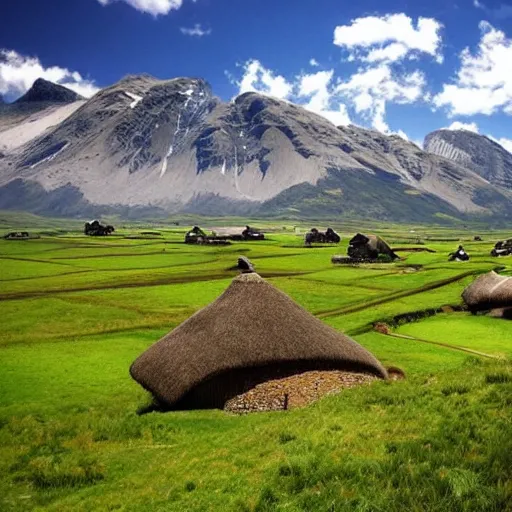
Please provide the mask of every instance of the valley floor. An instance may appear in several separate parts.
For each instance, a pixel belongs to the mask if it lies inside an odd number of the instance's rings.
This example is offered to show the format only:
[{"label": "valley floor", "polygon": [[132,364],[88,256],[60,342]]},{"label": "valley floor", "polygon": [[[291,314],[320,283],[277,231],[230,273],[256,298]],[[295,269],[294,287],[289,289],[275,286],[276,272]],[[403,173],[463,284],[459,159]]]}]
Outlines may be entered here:
[{"label": "valley floor", "polygon": [[[401,261],[393,264],[331,265],[331,255],[346,254],[347,240],[362,226],[350,222],[333,226],[343,237],[340,245],[305,249],[295,226],[285,222],[256,224],[267,229],[269,240],[226,246],[189,246],[182,243],[185,227],[121,225],[112,237],[85,238],[75,223],[60,232],[36,218],[31,231],[43,235],[35,241],[0,241],[0,510],[247,511],[512,511],[512,322],[448,310],[431,317],[418,312],[461,304],[460,293],[477,275],[495,268],[512,276],[512,258],[495,259],[488,256],[495,241],[512,234],[417,226],[372,226],[394,247],[401,247]],[[237,416],[214,410],[137,415],[137,410],[148,403],[148,396],[129,376],[128,369],[133,360],[160,337],[220,295],[237,273],[231,269],[240,254],[249,257],[260,274],[322,320],[353,337],[386,365],[399,367],[407,373],[405,381],[376,383],[327,397],[305,409]],[[448,254],[462,242],[472,259],[466,263],[448,262]],[[392,325],[392,335],[379,334],[372,327],[377,321]],[[409,251],[413,247],[434,249],[435,253]],[[405,323],[396,317],[407,314],[414,322]],[[148,230],[161,232],[161,236],[139,235]],[[477,233],[485,241],[472,242]]]}]

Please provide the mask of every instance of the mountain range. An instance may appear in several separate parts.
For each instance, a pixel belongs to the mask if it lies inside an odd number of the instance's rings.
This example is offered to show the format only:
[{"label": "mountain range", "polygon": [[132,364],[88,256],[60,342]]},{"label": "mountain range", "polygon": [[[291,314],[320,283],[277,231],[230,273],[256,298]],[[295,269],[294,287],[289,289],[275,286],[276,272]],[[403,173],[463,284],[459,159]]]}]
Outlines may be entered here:
[{"label": "mountain range", "polygon": [[128,217],[157,216],[180,212],[205,214],[272,215],[311,217],[351,216],[392,220],[425,221],[443,218],[481,218],[506,219],[512,218],[512,154],[488,138],[466,131],[439,130],[426,136],[424,150],[396,135],[389,135],[355,126],[337,127],[324,118],[291,103],[255,93],[245,93],[226,103],[218,99],[204,79],[178,78],[163,81],[144,75],[127,77],[88,100],[61,86],[39,79],[27,93],[12,104],[0,103],[0,209],[19,209],[41,214],[76,216],[95,216],[115,212]]}]

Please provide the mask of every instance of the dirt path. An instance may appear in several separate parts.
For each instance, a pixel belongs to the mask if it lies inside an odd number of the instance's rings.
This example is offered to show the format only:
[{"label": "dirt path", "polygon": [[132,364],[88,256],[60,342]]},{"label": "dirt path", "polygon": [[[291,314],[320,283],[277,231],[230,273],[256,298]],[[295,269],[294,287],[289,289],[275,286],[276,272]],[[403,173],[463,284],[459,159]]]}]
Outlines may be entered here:
[{"label": "dirt path", "polygon": [[465,352],[483,357],[494,359],[499,359],[499,357],[464,347],[454,345],[443,342],[432,341],[410,336],[393,333],[384,334],[384,335],[400,339],[404,339],[409,340],[440,346],[451,349]]}]

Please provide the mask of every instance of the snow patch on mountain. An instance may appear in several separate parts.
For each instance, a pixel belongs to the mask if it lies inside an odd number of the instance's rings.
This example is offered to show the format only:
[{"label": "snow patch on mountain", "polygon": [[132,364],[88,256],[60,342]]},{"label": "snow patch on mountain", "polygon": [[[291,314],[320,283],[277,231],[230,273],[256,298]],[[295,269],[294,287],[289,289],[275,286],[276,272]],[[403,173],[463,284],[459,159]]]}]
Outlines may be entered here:
[{"label": "snow patch on mountain", "polygon": [[133,109],[143,100],[143,97],[141,96],[136,95],[127,91],[124,91],[124,92],[129,98],[133,100],[134,101],[130,104],[130,108]]}]

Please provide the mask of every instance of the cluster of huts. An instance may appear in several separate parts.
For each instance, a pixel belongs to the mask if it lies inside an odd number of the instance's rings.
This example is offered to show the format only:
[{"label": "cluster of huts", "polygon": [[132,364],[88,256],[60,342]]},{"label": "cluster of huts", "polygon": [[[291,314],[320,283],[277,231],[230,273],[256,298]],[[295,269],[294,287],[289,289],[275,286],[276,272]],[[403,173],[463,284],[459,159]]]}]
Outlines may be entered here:
[{"label": "cluster of huts", "polygon": [[29,232],[23,231],[18,231],[14,232],[10,232],[2,237],[6,240],[24,240],[37,239],[41,237],[38,235],[30,234]]},{"label": "cluster of huts", "polygon": [[[240,257],[236,267],[241,273],[217,300],[191,317],[152,346],[133,363],[130,369],[131,376],[153,395],[154,402],[151,409],[168,410],[218,408],[243,412],[282,409],[308,403],[322,395],[319,389],[332,390],[362,384],[373,380],[390,378],[388,372],[372,354],[349,337],[326,325],[256,273],[253,264],[245,257]],[[206,244],[237,240],[264,240],[264,234],[248,226],[241,234],[208,235],[196,225],[185,236],[185,243]],[[306,245],[313,243],[339,243],[342,238],[329,227],[324,233],[313,228],[305,237]],[[377,250],[386,250],[387,245],[383,242],[374,244]],[[372,248],[375,239],[366,238]]]},{"label": "cluster of huts", "polygon": [[261,231],[247,225],[241,232],[229,232],[225,234],[220,234],[213,232],[209,235],[198,226],[195,226],[185,234],[185,243],[189,244],[210,245],[229,245],[233,241],[260,241],[265,239],[265,235]]},{"label": "cluster of huts", "polygon": [[313,228],[305,235],[304,240],[306,246],[310,247],[314,243],[330,243],[337,244],[341,241],[341,237],[330,227],[324,232],[320,232],[317,228]]},{"label": "cluster of huts", "polygon": [[[512,239],[502,241],[498,241],[495,245],[490,254],[493,257],[500,257],[512,255]],[[459,245],[458,249],[454,252],[449,255],[449,261],[468,261],[470,258],[469,254],[467,253],[462,245]],[[481,241],[481,237],[475,237],[475,240]]]},{"label": "cluster of huts", "polygon": [[110,225],[103,225],[97,220],[93,220],[85,223],[84,230],[84,234],[90,236],[106,236],[112,234],[115,230],[114,226]]},{"label": "cluster of huts", "polygon": [[[169,333],[138,357],[130,369],[131,376],[153,395],[154,402],[151,408],[159,410],[218,408],[239,412],[284,409],[306,403],[321,396],[324,391],[359,385],[377,379],[390,379],[404,374],[397,368],[385,368],[371,353],[349,337],[326,325],[256,273],[253,264],[246,258],[240,256],[237,267],[241,272],[218,299],[195,314]],[[476,279],[463,293],[463,299],[469,311],[475,314],[486,313],[512,319],[512,278],[491,272]],[[347,253],[349,260],[358,262],[393,261],[400,257],[381,237],[357,233],[349,242]],[[197,226],[186,234],[185,242],[198,244],[237,240],[263,239],[264,235],[249,226],[241,233],[220,236],[215,233],[208,235]],[[313,228],[305,237],[305,243],[340,243],[341,237],[330,228],[324,233]],[[467,261],[470,257],[460,245],[449,257],[454,261]],[[496,245],[496,250],[509,250],[512,240]]]},{"label": "cluster of huts", "polygon": [[[399,370],[384,367],[370,352],[348,336],[328,326],[299,305],[292,299],[256,273],[253,265],[246,257],[239,257],[237,267],[241,271],[219,298],[187,319],[139,356],[130,367],[130,375],[153,396],[155,409],[166,410],[217,408],[243,412],[284,409],[319,398],[319,389],[329,391],[378,380],[386,380],[400,374]],[[512,318],[512,277],[491,272],[479,277],[463,291],[462,299],[472,314],[489,314],[503,318]],[[349,242],[346,259],[353,262],[394,261],[400,257],[381,237],[357,233]],[[208,234],[196,226],[185,234],[185,244],[222,244],[234,241],[264,240],[265,234],[249,225],[239,232],[223,234]],[[324,233],[314,228],[303,238],[306,246],[316,243],[340,243],[341,237],[330,227]],[[84,233],[90,236],[105,236],[114,232],[114,227],[95,220],[85,224]],[[492,252],[493,256],[512,255],[512,239],[497,243]],[[454,261],[467,261],[470,255],[460,246],[449,258]],[[29,237],[28,232],[9,233],[6,238],[24,239]]]}]

